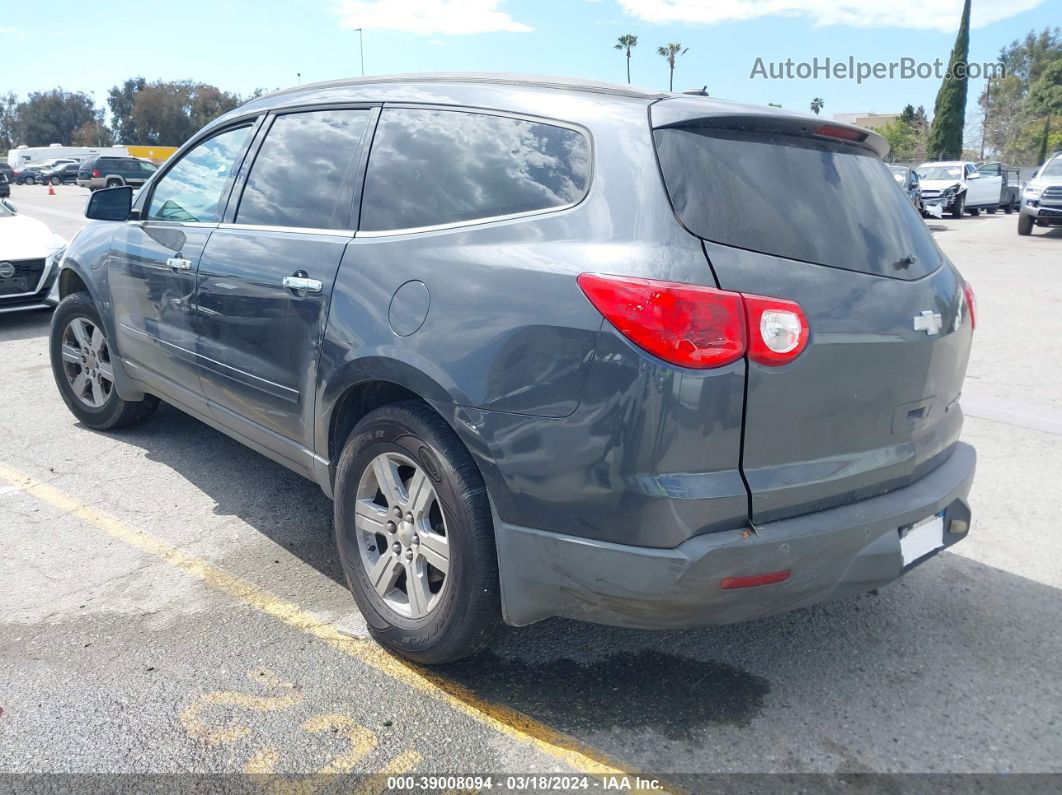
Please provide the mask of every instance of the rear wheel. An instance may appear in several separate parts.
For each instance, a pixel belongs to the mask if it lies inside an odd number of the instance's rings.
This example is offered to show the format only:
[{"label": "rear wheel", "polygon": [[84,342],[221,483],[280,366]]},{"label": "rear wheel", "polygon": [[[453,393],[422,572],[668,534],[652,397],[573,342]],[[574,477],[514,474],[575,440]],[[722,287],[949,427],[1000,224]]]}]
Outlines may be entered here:
[{"label": "rear wheel", "polygon": [[53,186],[60,185],[62,182],[61,178],[57,176],[54,176],[50,178],[50,182]]},{"label": "rear wheel", "polygon": [[979,216],[980,212],[980,208],[973,208],[966,211],[973,217]]},{"label": "rear wheel", "polygon": [[986,208],[986,213],[992,215],[996,213],[997,209],[996,207],[992,207],[990,208]]},{"label": "rear wheel", "polygon": [[49,345],[53,377],[64,401],[72,413],[84,424],[94,429],[105,430],[126,426],[142,421],[156,409],[159,399],[149,395],[138,401],[126,401],[119,396],[115,387],[112,350],[97,309],[86,293],[77,292],[62,300],[54,312],[51,324]]},{"label": "rear wheel", "polygon": [[1013,201],[1008,201],[1003,207],[1005,214],[1012,214],[1016,208],[1015,205],[1016,203]]},{"label": "rear wheel", "polygon": [[1018,222],[1018,234],[1024,236],[1031,235],[1034,225],[1032,217],[1023,213],[1019,215]]},{"label": "rear wheel", "polygon": [[498,574],[492,521],[485,488],[471,457],[449,425],[423,404],[410,401],[388,405],[368,414],[353,430],[340,456],[335,483],[335,532],[346,579],[375,640],[416,662],[430,664],[447,662],[474,654],[486,646],[501,626]]},{"label": "rear wheel", "polygon": [[119,187],[123,185],[120,179],[108,179],[106,183],[106,187],[109,188]]}]

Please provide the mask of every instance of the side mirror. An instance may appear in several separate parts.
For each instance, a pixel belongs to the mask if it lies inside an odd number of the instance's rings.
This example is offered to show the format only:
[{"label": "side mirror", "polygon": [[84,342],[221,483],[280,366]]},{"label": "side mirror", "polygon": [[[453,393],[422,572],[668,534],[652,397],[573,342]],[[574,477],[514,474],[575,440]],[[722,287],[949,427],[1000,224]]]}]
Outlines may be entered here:
[{"label": "side mirror", "polygon": [[132,205],[133,188],[127,186],[98,190],[91,195],[85,211],[85,216],[92,220],[115,221],[124,221],[128,219]]},{"label": "side mirror", "polygon": [[6,199],[0,199],[0,203],[1,202],[13,213],[17,213],[17,207],[10,200]]}]

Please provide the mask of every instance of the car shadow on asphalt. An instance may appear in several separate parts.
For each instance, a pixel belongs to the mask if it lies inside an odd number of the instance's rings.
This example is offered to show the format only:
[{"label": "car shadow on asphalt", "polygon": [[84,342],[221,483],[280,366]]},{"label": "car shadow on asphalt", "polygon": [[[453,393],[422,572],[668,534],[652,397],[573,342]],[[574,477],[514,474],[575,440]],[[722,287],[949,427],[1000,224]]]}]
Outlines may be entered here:
[{"label": "car shadow on asphalt", "polygon": [[45,345],[47,344],[47,336],[52,314],[50,310],[38,310],[32,310],[0,314],[0,342],[12,342],[36,338],[40,338]]},{"label": "car shadow on asphalt", "polygon": [[[1038,769],[1049,769],[1062,755],[1057,726],[1059,698],[1041,699],[1037,696],[1057,688],[1057,660],[1062,658],[1062,591],[954,554],[941,552],[885,593],[815,606],[744,624],[680,632],[637,631],[554,619],[530,627],[507,630],[489,650],[469,660],[441,667],[438,672],[481,698],[516,709],[612,755],[653,770],[704,770],[706,743],[718,749],[710,758],[720,771],[758,751],[762,769],[868,771],[907,766],[917,770],[1012,769],[1012,759],[1044,758]],[[124,441],[144,448],[149,459],[168,465],[214,500],[216,513],[236,516],[332,580],[344,583],[331,532],[331,503],[315,485],[176,410],[164,405],[149,423],[121,433]],[[1009,721],[1006,737],[998,737],[995,728],[1001,720]],[[817,749],[812,760],[803,749],[809,743]]]}]

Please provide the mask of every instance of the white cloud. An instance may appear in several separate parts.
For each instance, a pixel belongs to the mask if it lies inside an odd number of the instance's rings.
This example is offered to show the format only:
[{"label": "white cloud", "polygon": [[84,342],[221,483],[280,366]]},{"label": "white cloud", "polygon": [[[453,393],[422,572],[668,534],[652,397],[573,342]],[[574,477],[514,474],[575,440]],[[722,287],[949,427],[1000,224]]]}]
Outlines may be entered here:
[{"label": "white cloud", "polygon": [[[817,25],[846,25],[864,27],[893,27],[953,32],[958,28],[963,0],[826,0],[617,0],[625,14],[645,22],[654,23],[716,24],[772,16],[798,17],[810,19]],[[1038,6],[1044,0],[1011,0],[1004,2],[973,4],[971,27],[982,27]]]},{"label": "white cloud", "polygon": [[355,28],[395,30],[423,35],[462,35],[503,31],[508,32],[530,32],[534,28],[516,20],[498,8],[500,0],[340,0],[337,12],[344,27]]}]

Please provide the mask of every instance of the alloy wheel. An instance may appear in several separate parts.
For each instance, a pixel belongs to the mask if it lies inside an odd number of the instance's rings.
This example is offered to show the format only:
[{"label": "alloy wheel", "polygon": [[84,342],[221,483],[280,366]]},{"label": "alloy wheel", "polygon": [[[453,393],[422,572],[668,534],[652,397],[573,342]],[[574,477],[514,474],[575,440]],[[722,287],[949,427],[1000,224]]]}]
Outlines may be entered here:
[{"label": "alloy wheel", "polygon": [[437,495],[425,470],[409,458],[399,453],[388,452],[379,455],[366,467],[360,479],[356,495],[355,526],[362,563],[370,584],[386,605],[399,615],[413,619],[424,618],[437,606],[449,579],[450,549],[445,519]]},{"label": "alloy wheel", "polygon": [[62,359],[64,372],[75,397],[87,407],[98,409],[106,403],[113,389],[113,372],[107,340],[101,329],[85,317],[74,317],[65,328],[62,339]]}]

